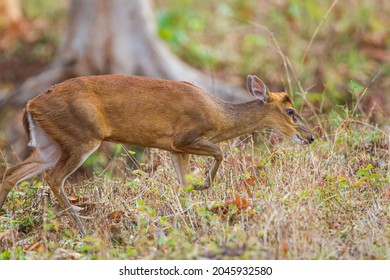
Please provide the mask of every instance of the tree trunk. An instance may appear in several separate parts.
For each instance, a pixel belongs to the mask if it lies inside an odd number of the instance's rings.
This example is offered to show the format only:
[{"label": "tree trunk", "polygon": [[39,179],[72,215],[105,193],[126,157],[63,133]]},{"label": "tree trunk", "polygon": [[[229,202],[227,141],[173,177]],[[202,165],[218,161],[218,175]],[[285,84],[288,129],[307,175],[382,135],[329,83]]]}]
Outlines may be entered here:
[{"label": "tree trunk", "polygon": [[0,0],[0,28],[6,28],[14,24],[23,20],[22,9],[21,11],[20,1],[18,0]]},{"label": "tree trunk", "polygon": [[24,20],[19,0],[0,0],[0,49],[7,49],[14,39],[20,37],[24,37],[24,32],[23,28]]},{"label": "tree trunk", "polygon": [[113,0],[109,1],[103,0],[86,0],[80,1],[72,0],[69,15],[68,25],[60,48],[54,61],[49,67],[39,74],[26,80],[4,104],[24,105],[27,101],[41,92],[51,85],[75,76],[113,73],[131,75],[141,75],[174,80],[185,80],[193,83],[220,98],[232,102],[242,102],[249,98],[242,89],[226,84],[207,75],[191,67],[176,57],[157,36],[155,20],[150,0]]}]

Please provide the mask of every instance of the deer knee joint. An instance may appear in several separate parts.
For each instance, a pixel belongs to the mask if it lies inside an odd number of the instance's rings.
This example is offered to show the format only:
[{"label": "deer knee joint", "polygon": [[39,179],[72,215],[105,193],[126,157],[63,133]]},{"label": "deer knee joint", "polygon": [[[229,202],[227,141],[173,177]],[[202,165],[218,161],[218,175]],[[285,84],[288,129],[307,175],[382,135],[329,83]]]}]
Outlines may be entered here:
[{"label": "deer knee joint", "polygon": [[214,155],[215,160],[219,162],[221,162],[223,159],[223,155],[221,151],[220,153],[219,153],[216,155]]}]

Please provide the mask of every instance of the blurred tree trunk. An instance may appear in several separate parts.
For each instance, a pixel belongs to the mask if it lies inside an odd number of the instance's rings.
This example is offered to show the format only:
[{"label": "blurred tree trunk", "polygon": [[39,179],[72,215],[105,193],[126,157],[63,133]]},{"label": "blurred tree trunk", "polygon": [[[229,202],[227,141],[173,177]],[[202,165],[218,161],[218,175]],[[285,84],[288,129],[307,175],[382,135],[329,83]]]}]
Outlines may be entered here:
[{"label": "blurred tree trunk", "polygon": [[15,38],[22,37],[25,35],[23,30],[24,20],[22,11],[19,0],[0,0],[0,49],[6,49]]},{"label": "blurred tree trunk", "polygon": [[175,56],[157,36],[156,26],[151,0],[113,0],[109,1],[103,0],[85,0],[81,1],[71,0],[68,24],[66,31],[54,62],[39,74],[26,80],[4,104],[24,105],[30,99],[53,84],[75,76],[114,73],[132,75],[142,75],[175,80],[185,80],[193,83],[222,99],[233,102],[239,102],[249,99],[243,90],[215,79],[191,67]]},{"label": "blurred tree trunk", "polygon": [[19,0],[0,0],[0,27],[8,27],[8,26],[13,24],[14,23],[19,22],[23,19],[22,12]]}]

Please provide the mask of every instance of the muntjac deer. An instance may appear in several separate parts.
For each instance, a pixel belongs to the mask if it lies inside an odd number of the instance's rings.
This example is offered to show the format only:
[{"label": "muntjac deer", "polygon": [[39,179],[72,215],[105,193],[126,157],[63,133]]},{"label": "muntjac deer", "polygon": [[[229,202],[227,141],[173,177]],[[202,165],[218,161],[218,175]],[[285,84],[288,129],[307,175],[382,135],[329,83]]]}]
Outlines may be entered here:
[{"label": "muntjac deer", "polygon": [[246,78],[249,92],[255,99],[249,102],[240,104],[231,104],[218,99],[189,83],[134,76],[104,75],[74,78],[53,86],[29,102],[24,111],[24,125],[30,141],[28,145],[33,148],[30,156],[22,162],[6,171],[0,189],[0,208],[2,207],[10,190],[18,183],[46,171],[46,179],[51,189],[61,204],[73,218],[80,233],[84,235],[85,231],[79,217],[66,196],[63,189],[64,181],[98,148],[102,141],[107,141],[169,150],[180,185],[186,185],[185,176],[189,171],[189,154],[215,157],[215,161],[207,174],[203,185],[193,186],[198,190],[210,187],[224,156],[216,143],[264,128],[269,128],[279,131],[299,144],[309,144],[315,140],[306,124],[295,110],[290,99],[286,93],[277,93],[269,92],[267,87],[258,77],[250,75]]}]

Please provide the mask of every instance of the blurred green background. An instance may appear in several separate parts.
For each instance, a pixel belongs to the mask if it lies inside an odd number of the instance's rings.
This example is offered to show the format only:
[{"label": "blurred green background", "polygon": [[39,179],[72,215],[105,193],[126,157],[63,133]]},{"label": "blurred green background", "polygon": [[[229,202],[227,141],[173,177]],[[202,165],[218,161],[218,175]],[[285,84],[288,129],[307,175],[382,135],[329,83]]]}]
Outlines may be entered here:
[{"label": "blurred green background", "polygon": [[[245,77],[249,72],[258,75],[269,84],[272,90],[288,90],[295,98],[295,102],[298,106],[303,103],[300,97],[304,95],[312,102],[318,113],[327,113],[340,107],[346,106],[353,107],[358,95],[369,85],[367,92],[361,102],[363,110],[372,122],[386,124],[389,117],[390,59],[390,1],[353,0],[335,1],[328,0],[316,1],[282,0],[275,1],[257,0],[231,0],[221,1],[191,0],[155,0],[154,4],[158,34],[178,56],[193,66],[215,75],[231,83],[244,86]],[[21,0],[24,19],[23,34],[0,42],[0,88],[12,89],[15,85],[40,70],[52,61],[65,28],[67,17],[67,1],[33,0]],[[0,25],[0,34],[4,35],[8,32]]]}]

